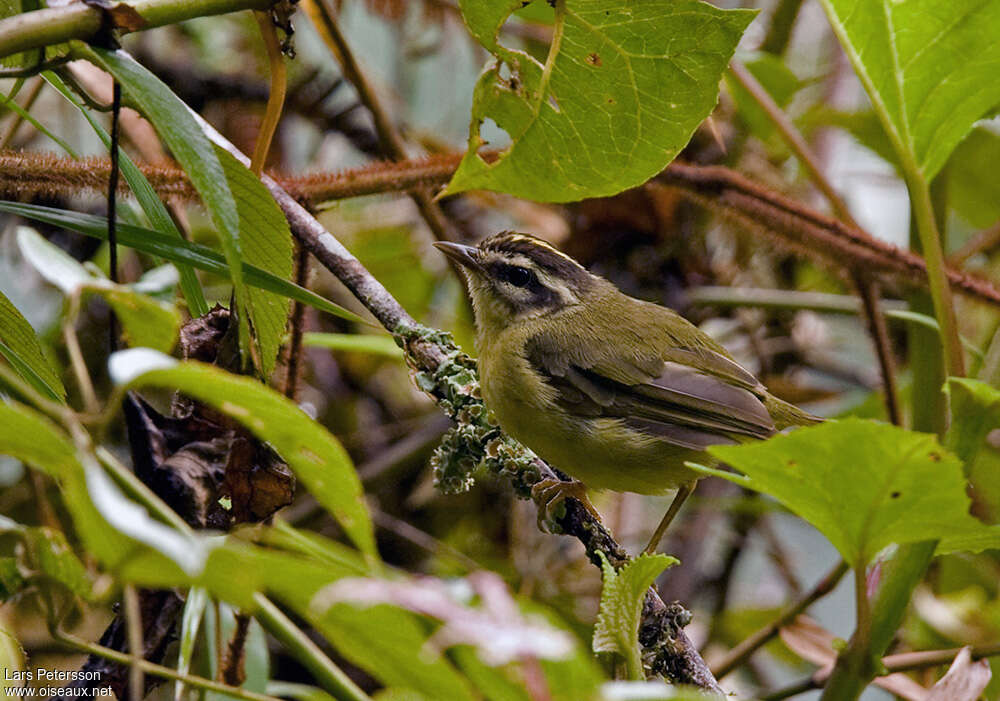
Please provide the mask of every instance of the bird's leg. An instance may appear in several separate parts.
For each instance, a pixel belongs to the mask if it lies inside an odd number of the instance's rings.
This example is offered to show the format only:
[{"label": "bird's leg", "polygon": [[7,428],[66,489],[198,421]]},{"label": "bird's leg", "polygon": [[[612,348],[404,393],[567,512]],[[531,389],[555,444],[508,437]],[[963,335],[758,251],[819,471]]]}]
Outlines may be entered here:
[{"label": "bird's leg", "polygon": [[554,521],[554,512],[558,505],[567,498],[575,498],[596,520],[601,521],[600,515],[587,497],[585,484],[576,480],[566,481],[556,479],[543,479],[532,486],[532,498],[538,506],[538,524],[541,531],[554,532],[546,525]]},{"label": "bird's leg", "polygon": [[653,554],[655,553],[664,534],[685,501],[695,489],[696,483],[693,481],[679,486],[675,495],[667,511],[661,520],[644,551],[645,554]]}]

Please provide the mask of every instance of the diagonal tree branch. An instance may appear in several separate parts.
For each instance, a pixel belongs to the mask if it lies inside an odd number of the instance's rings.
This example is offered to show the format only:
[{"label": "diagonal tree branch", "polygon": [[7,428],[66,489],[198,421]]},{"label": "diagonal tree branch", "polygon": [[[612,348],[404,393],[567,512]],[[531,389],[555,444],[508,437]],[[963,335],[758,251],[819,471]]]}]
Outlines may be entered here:
[{"label": "diagonal tree branch", "polygon": [[[504,435],[489,422],[479,391],[474,361],[456,346],[448,334],[421,326],[332,234],[270,176],[261,178],[290,223],[291,230],[298,240],[358,298],[405,350],[418,387],[431,395],[445,412],[459,423],[448,435],[437,455],[438,463],[447,462],[470,469],[483,462],[507,478],[521,498],[530,498],[532,485],[543,479],[560,479],[557,473],[528,449]],[[689,617],[679,604],[667,606],[652,588],[646,593],[640,637],[648,657],[651,671],[683,684],[692,684],[717,694],[724,693],[683,629]],[[599,566],[599,551],[618,568],[630,558],[605,527],[577,500],[568,498],[563,515],[555,520],[562,533],[576,537],[584,546],[591,561]],[[209,138],[246,164],[249,159],[195,114]]]}]

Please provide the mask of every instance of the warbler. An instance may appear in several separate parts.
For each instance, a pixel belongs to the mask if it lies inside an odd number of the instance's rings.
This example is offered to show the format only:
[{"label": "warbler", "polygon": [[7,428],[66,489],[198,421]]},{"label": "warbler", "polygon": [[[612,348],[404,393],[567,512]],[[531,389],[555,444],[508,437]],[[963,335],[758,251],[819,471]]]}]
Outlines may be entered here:
[{"label": "warbler", "polygon": [[[813,423],[820,420],[771,395],[753,375],[738,364],[720,344],[671,309],[628,296],[545,241],[522,233],[500,232],[473,246],[442,241],[434,245],[458,263],[466,276],[475,316],[482,397],[504,431],[588,487],[657,495],[677,489],[677,495],[646,550],[654,551],[664,531],[700,475],[684,465],[685,461],[706,461],[706,447],[766,438],[787,427]],[[562,498],[573,491],[562,485],[544,484],[544,489],[556,488]]]}]

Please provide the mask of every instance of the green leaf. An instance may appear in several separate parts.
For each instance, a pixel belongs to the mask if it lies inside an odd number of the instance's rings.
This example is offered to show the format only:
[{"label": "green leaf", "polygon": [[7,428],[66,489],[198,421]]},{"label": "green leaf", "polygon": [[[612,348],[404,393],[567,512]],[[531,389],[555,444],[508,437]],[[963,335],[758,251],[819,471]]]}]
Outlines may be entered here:
[{"label": "green leaf", "polygon": [[630,679],[645,679],[638,634],[642,605],[647,590],[663,570],[679,562],[676,558],[662,554],[652,555],[643,554],[628,563],[617,572],[602,554],[603,585],[599,611],[593,637],[593,651],[601,653],[616,653],[625,659]]},{"label": "green leaf", "polygon": [[[147,550],[131,557],[121,571],[122,577],[137,584],[159,587],[203,586],[217,598],[227,601],[249,613],[254,613],[254,592],[268,592],[313,626],[345,658],[388,686],[416,689],[430,699],[447,699],[451,701],[471,701],[476,698],[466,681],[445,656],[425,654],[429,633],[425,622],[415,615],[392,606],[382,605],[360,609],[345,603],[336,605],[321,613],[311,605],[317,593],[336,580],[346,576],[354,576],[364,564],[359,557],[345,567],[332,560],[313,560],[271,548],[266,549],[239,542],[235,537],[229,537],[226,542],[210,552],[203,571],[195,576],[185,575],[176,565],[157,553]],[[271,541],[265,530],[264,541]]]},{"label": "green leaf", "polygon": [[1000,529],[990,529],[970,515],[961,462],[931,435],[907,431],[891,425],[850,418],[780,434],[766,441],[734,446],[712,446],[707,452],[749,476],[749,481],[730,474],[728,478],[750,488],[770,495],[822,532],[853,568],[865,567],[879,550],[892,543],[902,544],[939,539],[939,552],[963,549],[978,550],[1000,546]]},{"label": "green leaf", "polygon": [[[284,280],[290,279],[293,271],[293,247],[290,229],[286,218],[266,188],[253,173],[226,151],[216,146],[216,153],[229,181],[229,186],[235,198],[240,218],[240,239],[243,260]],[[257,288],[246,290],[253,315],[254,329],[262,366],[262,377],[268,379],[273,371],[281,340],[284,335],[289,311],[288,298]]]},{"label": "green leaf", "polygon": [[61,495],[85,548],[107,564],[112,566],[126,558],[134,548],[130,542],[110,526],[94,505],[88,492],[84,472],[73,445],[62,431],[49,420],[28,407],[12,402],[0,402],[0,454],[8,455],[39,469],[54,477],[61,487]]},{"label": "green leaf", "polygon": [[124,52],[88,47],[81,50],[82,56],[114,76],[121,84],[125,95],[150,121],[165,144],[182,167],[207,208],[217,228],[233,286],[238,311],[241,353],[248,353],[250,345],[250,328],[256,324],[243,278],[239,212],[224,169],[217,156],[215,149],[185,104],[159,79]]},{"label": "green leaf", "polygon": [[402,359],[405,355],[390,336],[367,334],[343,334],[312,332],[308,332],[303,335],[303,344],[307,347],[316,347],[339,351],[357,352],[397,359]]},{"label": "green leaf", "polygon": [[994,78],[1000,62],[1000,3],[978,0],[956,0],[944,6],[939,0],[908,0],[901,2],[862,0],[821,0],[837,35],[853,65],[902,160],[911,160],[926,180],[932,179],[975,122],[1000,102],[1000,83]]},{"label": "green leaf", "polygon": [[98,294],[112,307],[122,325],[126,341],[132,346],[143,346],[165,351],[171,350],[177,341],[181,320],[180,315],[174,307],[137,292],[127,286],[114,284],[106,279],[95,277],[82,265],[28,227],[19,227],[17,237],[19,246],[24,256],[46,280],[57,286],[67,295],[82,294]]},{"label": "green leaf", "polygon": [[[119,223],[118,230],[118,243],[180,264],[184,264],[229,278],[230,272],[223,256],[209,248],[188,242],[157,231]],[[0,201],[0,211],[65,228],[97,239],[106,240],[107,236],[106,218],[43,206]],[[355,314],[304,288],[244,262],[242,266],[246,282],[250,285],[286,296],[338,317],[351,321],[366,323]]]},{"label": "green leaf", "polygon": [[947,447],[957,455],[967,467],[971,467],[981,449],[985,443],[987,434],[992,430],[1000,428],[1000,391],[985,383],[974,379],[951,377],[946,385],[946,391],[950,398],[951,420],[946,440]]},{"label": "green leaf", "polygon": [[[183,240],[183,236],[161,200],[145,176],[134,163],[123,148],[119,147],[119,160],[121,172],[153,228]],[[191,267],[182,264],[179,268],[182,289],[193,317],[202,316],[209,310],[200,285]],[[110,137],[101,125],[96,121],[87,107],[79,102],[59,77],[51,71],[47,71],[42,74],[43,78],[79,110],[108,149],[112,146]]]},{"label": "green leaf", "polygon": [[974,227],[988,228],[1000,219],[1000,183],[995,176],[996,165],[1000,157],[1000,134],[986,128],[975,128],[954,151],[947,172],[949,205]]},{"label": "green leaf", "polygon": [[[16,559],[12,557],[0,557],[0,602],[5,602],[10,599],[20,591],[25,585],[25,581],[18,567]],[[0,629],[0,638],[4,634]],[[0,640],[0,645],[2,645],[2,640]]]},{"label": "green leaf", "polygon": [[[716,105],[720,78],[754,12],[745,10],[720,10],[697,0],[558,0],[553,40],[545,66],[526,53],[499,46],[496,39],[500,27],[519,2],[487,0],[462,0],[460,6],[471,33],[498,58],[495,65],[484,71],[474,90],[468,151],[445,193],[452,194],[472,189],[491,189],[538,201],[560,202],[609,195],[643,183],[669,164]],[[485,119],[492,119],[513,141],[496,162],[487,164],[477,153],[484,144],[479,131]]]},{"label": "green leaf", "polygon": [[369,557],[377,558],[372,523],[363,498],[363,489],[350,459],[338,440],[284,396],[249,378],[230,374],[210,365],[194,362],[180,363],[169,357],[143,348],[115,353],[108,362],[112,377],[117,384],[135,386],[156,386],[176,390],[210,405],[243,424],[260,439],[269,442],[315,497],[337,520],[354,543]]},{"label": "green leaf", "polygon": [[65,401],[65,390],[57,373],[45,356],[32,327],[5,295],[0,291],[0,353],[22,377],[41,393],[56,401]]},{"label": "green leaf", "polygon": [[0,532],[14,532],[20,537],[24,545],[24,549],[21,559],[24,568],[64,587],[73,594],[87,600],[92,599],[93,587],[85,567],[72,550],[61,532],[45,527],[27,527],[0,515]]}]

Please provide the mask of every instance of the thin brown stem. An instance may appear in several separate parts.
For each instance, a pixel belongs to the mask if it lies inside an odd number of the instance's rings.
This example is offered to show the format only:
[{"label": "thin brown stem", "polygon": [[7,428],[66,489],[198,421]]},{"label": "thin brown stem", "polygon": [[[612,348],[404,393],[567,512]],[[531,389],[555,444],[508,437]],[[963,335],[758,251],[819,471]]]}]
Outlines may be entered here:
[{"label": "thin brown stem", "polygon": [[[674,162],[647,187],[671,187],[688,198],[750,231],[761,233],[791,253],[814,260],[834,270],[860,268],[870,275],[884,277],[912,289],[923,289],[927,286],[925,261],[918,255],[892,245],[757,184],[731,169],[718,166],[696,166]],[[461,158],[461,154],[447,154],[397,163],[379,163],[336,173],[321,173],[295,177],[273,176],[284,192],[300,202],[316,202],[444,185],[451,177]],[[13,199],[77,193],[83,190],[102,191],[111,165],[106,159],[65,159],[48,154],[0,152],[0,198]],[[197,197],[182,171],[172,167],[144,164],[139,166],[161,196],[192,201]],[[945,269],[950,283],[959,291],[981,302],[1000,305],[1000,289],[989,281],[953,268]]]},{"label": "thin brown stem", "polygon": [[283,55],[275,27],[269,12],[261,11],[254,11],[254,16],[258,24],[269,61],[270,79],[270,89],[264,117],[262,121],[251,161],[250,171],[259,176],[263,170],[281,115],[287,91],[287,73]]},{"label": "thin brown stem", "polygon": [[[11,123],[0,139],[0,150],[7,149],[15,137],[18,130],[25,120],[21,113],[14,113]],[[38,78],[34,83],[28,94],[22,107],[25,112],[29,112],[45,84],[44,80]]]},{"label": "thin brown stem", "polygon": [[[355,88],[361,102],[371,113],[378,138],[383,152],[395,161],[406,160],[408,156],[405,143],[361,68],[335,19],[335,14],[328,0],[303,0],[302,7],[341,66],[344,76]],[[437,240],[457,240],[459,237],[439,205],[432,198],[428,191],[418,187],[409,194]]]},{"label": "thin brown stem", "polygon": [[[940,650],[902,653],[883,657],[881,661],[887,674],[919,670],[951,664],[963,648],[953,648]],[[820,669],[812,675],[780,689],[760,697],[761,701],[779,701],[815,689],[822,688],[829,678],[830,670]],[[1000,643],[970,648],[972,661],[1000,656]]]},{"label": "thin brown stem", "polygon": [[[290,335],[283,392],[286,397],[294,400],[297,394],[298,379],[300,371],[300,359],[302,351],[303,329],[305,317],[305,305],[299,301],[294,301],[289,321]],[[296,283],[303,288],[307,285],[309,274],[309,251],[296,240],[296,253],[294,274]]]},{"label": "thin brown stem", "polygon": [[896,366],[885,316],[881,311],[879,284],[859,271],[852,270],[851,275],[861,301],[868,330],[873,342],[879,364],[887,416],[890,422],[897,426],[902,426],[902,414],[896,380]]},{"label": "thin brown stem", "polygon": [[[742,63],[734,59],[730,65],[730,71],[734,77],[764,111],[807,172],[812,182],[824,195],[839,219],[856,229],[861,229],[850,213],[849,208],[836,191],[805,139],[782,109]],[[878,286],[862,271],[851,268],[850,273],[862,302],[868,329],[878,358],[887,413],[892,423],[901,425],[901,415],[895,376],[895,361],[885,321],[878,304]]]},{"label": "thin brown stem", "polygon": [[775,619],[745,639],[735,647],[722,659],[713,666],[713,673],[721,679],[748,660],[752,654],[778,634],[779,630],[792,621],[814,603],[831,592],[837,585],[849,569],[846,563],[841,560],[837,565],[800,599],[792,604]]},{"label": "thin brown stem", "polygon": [[833,187],[807,143],[790,119],[770,95],[740,61],[732,60],[729,67],[731,74],[766,114],[808,173],[811,181],[823,194],[839,218],[857,228],[857,224],[851,215],[848,207]]},{"label": "thin brown stem", "polygon": [[215,692],[244,701],[282,701],[276,697],[258,693],[235,687],[194,675],[181,673],[171,668],[150,662],[141,657],[121,652],[77,637],[63,631],[57,631],[54,636],[56,641],[65,645],[74,650],[80,651],[126,665],[134,665],[148,674],[162,678],[181,681],[192,687]]},{"label": "thin brown stem", "polygon": [[246,678],[244,662],[245,656],[245,649],[251,616],[238,612],[235,616],[235,628],[226,650],[226,654],[220,662],[220,676],[222,681],[229,685],[238,687],[243,685]]},{"label": "thin brown stem", "polygon": [[972,237],[960,248],[948,257],[947,261],[950,266],[957,267],[963,266],[968,259],[980,253],[987,253],[1000,245],[1000,222],[997,223]]},{"label": "thin brown stem", "polygon": [[68,308],[62,324],[62,331],[70,361],[70,364],[82,397],[85,411],[90,414],[97,414],[101,410],[92,381],[84,359],[75,329],[75,325],[79,314],[80,300],[79,292],[70,295],[68,302]]},{"label": "thin brown stem", "polygon": [[143,697],[144,681],[143,668],[135,662],[144,657],[143,624],[138,593],[133,585],[126,584],[123,589],[124,608],[129,652],[131,658],[129,670],[129,683],[128,687],[131,701],[140,701]]}]

